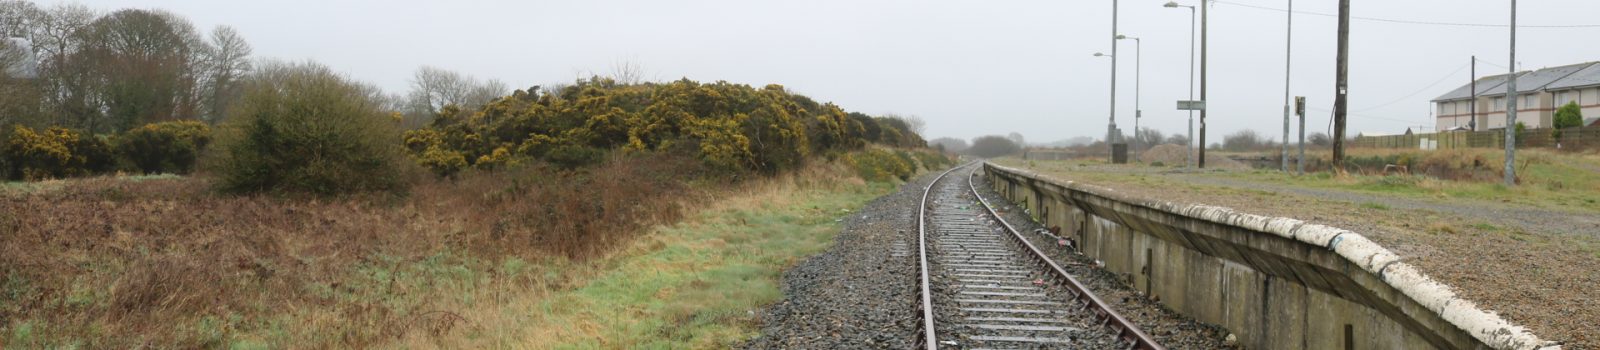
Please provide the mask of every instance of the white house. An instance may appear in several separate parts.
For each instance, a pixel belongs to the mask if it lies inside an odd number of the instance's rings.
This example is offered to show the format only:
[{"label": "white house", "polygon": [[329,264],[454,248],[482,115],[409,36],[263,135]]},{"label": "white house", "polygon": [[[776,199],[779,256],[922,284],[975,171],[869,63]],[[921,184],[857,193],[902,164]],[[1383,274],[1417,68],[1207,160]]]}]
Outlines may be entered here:
[{"label": "white house", "polygon": [[[1552,127],[1554,110],[1569,102],[1576,102],[1582,106],[1587,125],[1600,115],[1600,62],[1584,63],[1516,73],[1517,79],[1517,120],[1530,128]],[[1472,84],[1465,85],[1433,100],[1436,106],[1436,131],[1445,131],[1457,129],[1476,130],[1500,129],[1506,127],[1507,85],[1507,75],[1503,74],[1477,79],[1475,92]]]}]

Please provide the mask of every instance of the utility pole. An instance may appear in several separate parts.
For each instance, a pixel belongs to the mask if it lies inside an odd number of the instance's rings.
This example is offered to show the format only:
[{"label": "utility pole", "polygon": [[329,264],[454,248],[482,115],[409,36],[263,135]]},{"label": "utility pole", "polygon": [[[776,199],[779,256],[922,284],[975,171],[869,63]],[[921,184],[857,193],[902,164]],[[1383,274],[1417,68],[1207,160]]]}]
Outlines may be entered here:
[{"label": "utility pole", "polygon": [[1136,41],[1136,84],[1135,105],[1136,109],[1135,122],[1135,135],[1130,151],[1136,152],[1138,149],[1140,134],[1139,122],[1142,117],[1142,110],[1140,106],[1142,72],[1142,40],[1137,37],[1131,37],[1119,34],[1115,36],[1117,40],[1131,39]]},{"label": "utility pole", "polygon": [[1516,186],[1516,177],[1514,165],[1516,136],[1515,131],[1517,108],[1517,101],[1520,97],[1516,88],[1517,77],[1516,64],[1516,0],[1511,0],[1510,51],[1510,71],[1508,75],[1507,92],[1507,119],[1504,131],[1505,137],[1505,149],[1504,182],[1507,187]]},{"label": "utility pole", "polygon": [[1350,0],[1339,0],[1339,8],[1336,68],[1336,92],[1334,108],[1334,133],[1332,162],[1337,170],[1343,173],[1345,152],[1344,147],[1347,107],[1349,25],[1350,19],[1349,12]]},{"label": "utility pole", "polygon": [[1290,102],[1290,82],[1292,58],[1292,24],[1293,0],[1288,0],[1288,8],[1287,12],[1288,22],[1286,28],[1286,67],[1285,82],[1283,132],[1281,158],[1281,171],[1288,172],[1288,158],[1291,109]]},{"label": "utility pole", "polygon": [[1119,135],[1115,122],[1116,96],[1117,50],[1117,40],[1118,0],[1113,0],[1113,12],[1112,31],[1110,36],[1112,45],[1111,52],[1111,57],[1112,63],[1111,67],[1110,112],[1107,137],[1105,141],[1108,148],[1108,155],[1114,162],[1115,156],[1115,144]]},{"label": "utility pole", "polygon": [[[1191,10],[1191,19],[1190,52],[1189,89],[1188,100],[1194,101],[1194,88],[1195,48],[1195,24],[1196,10],[1194,6],[1190,6],[1180,5],[1174,1],[1170,1],[1163,7],[1172,8],[1177,8],[1181,7]],[[1195,165],[1194,158],[1194,111],[1191,107],[1188,111],[1188,136],[1186,144],[1186,167],[1192,169]],[[1200,6],[1204,6],[1203,2]]]},{"label": "utility pole", "polygon": [[1476,110],[1476,105],[1478,104],[1476,92],[1476,57],[1472,55],[1471,71],[1470,94],[1469,111],[1470,115],[1469,120],[1469,126],[1472,132],[1478,131],[1476,120],[1477,115]]},{"label": "utility pole", "polygon": [[1200,110],[1199,146],[1198,168],[1205,169],[1206,133],[1206,119],[1209,109],[1209,102],[1207,99],[1207,39],[1207,16],[1208,0],[1202,0],[1200,5],[1201,19],[1201,39],[1200,100],[1208,105]]}]

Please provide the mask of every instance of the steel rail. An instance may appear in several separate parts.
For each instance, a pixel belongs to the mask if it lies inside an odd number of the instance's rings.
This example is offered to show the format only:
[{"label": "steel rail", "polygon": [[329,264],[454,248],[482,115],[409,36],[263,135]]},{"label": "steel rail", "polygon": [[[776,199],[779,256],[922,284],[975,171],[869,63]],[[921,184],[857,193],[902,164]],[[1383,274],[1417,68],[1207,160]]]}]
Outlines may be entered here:
[{"label": "steel rail", "polygon": [[[1008,222],[995,211],[992,205],[977,192],[973,179],[977,172],[975,171],[968,176],[968,188],[983,206],[986,212],[1004,227],[1016,241],[1020,243],[1033,253],[1032,257],[1044,263],[1059,277],[1067,281],[1066,286],[1071,289],[1080,307],[1093,307],[1099,322],[1115,332],[1118,338],[1132,343],[1132,348],[1150,350],[1165,350],[1166,348],[1158,343],[1132,323],[1115,311],[1067,272],[1057,263],[1023,236]],[[927,303],[927,283],[926,260],[924,257],[924,299]],[[925,324],[931,329],[931,321]],[[933,331],[929,330],[930,338]],[[928,349],[934,349],[931,345]]]},{"label": "steel rail", "polygon": [[929,269],[927,254],[927,238],[926,229],[928,201],[929,195],[937,183],[956,170],[968,167],[977,163],[975,162],[949,169],[928,183],[919,203],[918,222],[919,256],[920,263],[921,295],[925,349],[930,350],[936,350],[938,346],[934,323],[934,313],[931,293]]}]

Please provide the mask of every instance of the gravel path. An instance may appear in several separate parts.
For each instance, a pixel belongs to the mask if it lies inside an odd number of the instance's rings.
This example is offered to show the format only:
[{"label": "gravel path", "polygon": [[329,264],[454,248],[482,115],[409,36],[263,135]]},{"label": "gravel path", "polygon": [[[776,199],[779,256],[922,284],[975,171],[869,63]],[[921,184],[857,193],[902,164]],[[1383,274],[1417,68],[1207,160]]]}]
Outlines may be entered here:
[{"label": "gravel path", "polygon": [[783,290],[785,299],[767,309],[761,320],[765,323],[761,336],[744,345],[748,349],[841,349],[845,348],[906,349],[916,348],[920,324],[918,271],[915,255],[915,211],[925,185],[939,174],[934,172],[902,185],[899,192],[876,199],[847,220],[833,247],[789,269],[785,274]]}]

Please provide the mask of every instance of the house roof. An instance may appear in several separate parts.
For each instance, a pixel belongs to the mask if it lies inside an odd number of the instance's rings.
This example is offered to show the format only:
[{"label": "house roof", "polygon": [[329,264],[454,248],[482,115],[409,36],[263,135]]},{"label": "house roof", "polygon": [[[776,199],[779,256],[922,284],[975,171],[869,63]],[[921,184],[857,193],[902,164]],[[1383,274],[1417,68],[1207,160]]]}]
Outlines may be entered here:
[{"label": "house roof", "polygon": [[[1592,86],[1600,86],[1600,62],[1588,62],[1577,64],[1545,68],[1534,71],[1517,72],[1517,93],[1523,93],[1546,90],[1553,90]],[[1502,74],[1477,79],[1477,96],[1502,96],[1506,94],[1506,75]],[[1462,100],[1471,98],[1471,84],[1460,87],[1433,100],[1433,102],[1440,102]]]},{"label": "house roof", "polygon": [[[1479,78],[1476,82],[1477,91],[1476,95],[1482,96],[1496,89],[1504,90],[1503,84],[1507,81],[1506,74],[1495,75]],[[1473,84],[1466,84],[1444,95],[1438,97],[1432,101],[1437,102],[1469,99],[1473,96],[1472,89]],[[1527,74],[1530,72],[1519,72],[1519,77]]]},{"label": "house roof", "polygon": [[[1546,89],[1546,87],[1579,71],[1594,65],[1594,61],[1586,63],[1554,67],[1540,69],[1531,73],[1519,76],[1516,81],[1518,93],[1523,93],[1537,91]],[[1490,95],[1505,95],[1504,88],[1497,91],[1490,91]]]},{"label": "house roof", "polygon": [[1546,89],[1551,90],[1560,90],[1596,86],[1600,86],[1600,62],[1587,67],[1547,86]]}]

